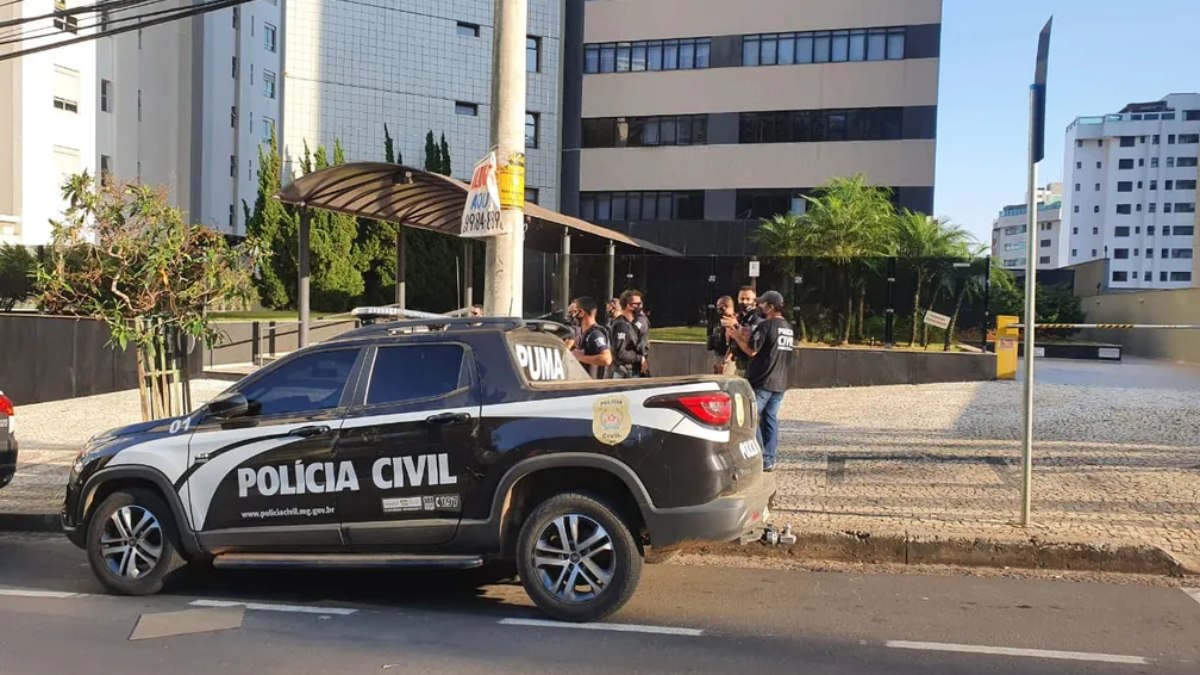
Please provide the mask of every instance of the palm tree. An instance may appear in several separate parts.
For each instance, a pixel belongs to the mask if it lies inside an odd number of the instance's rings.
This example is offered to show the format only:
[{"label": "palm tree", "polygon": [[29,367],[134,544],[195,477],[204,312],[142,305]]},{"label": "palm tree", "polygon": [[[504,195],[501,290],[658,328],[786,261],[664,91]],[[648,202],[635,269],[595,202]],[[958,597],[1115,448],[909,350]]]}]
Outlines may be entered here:
[{"label": "palm tree", "polygon": [[[977,267],[986,248],[983,244],[972,240],[970,244],[963,244],[964,261],[970,264],[966,278],[956,279],[957,288],[955,292],[954,307],[950,322],[945,332],[943,347],[943,351],[949,351],[957,326],[957,322],[964,300],[969,297],[976,301],[982,297],[984,289],[982,275],[976,274]],[[984,329],[986,334],[986,325]]]},{"label": "palm tree", "polygon": [[[894,218],[892,230],[894,238],[894,254],[898,257],[911,260],[916,273],[913,303],[910,344],[917,345],[921,322],[921,300],[926,284],[933,280],[939,271],[939,263],[946,258],[961,254],[970,238],[964,230],[944,219],[938,219],[905,209]],[[930,307],[942,288],[936,287],[930,302]]]},{"label": "palm tree", "polygon": [[[770,256],[768,264],[778,266],[781,278],[789,275],[782,267],[789,260],[813,254],[803,248],[808,238],[802,231],[808,225],[801,217],[793,213],[775,215],[768,219],[763,219],[754,235],[759,250],[765,255]],[[797,312],[795,318],[802,342],[807,342],[808,338],[807,328],[803,315]],[[793,304],[798,307],[802,304],[797,296]]]},{"label": "palm tree", "polygon": [[849,343],[854,316],[854,292],[859,276],[851,272],[850,265],[860,259],[886,255],[891,250],[891,230],[895,215],[889,190],[871,185],[862,174],[849,177],[832,179],[819,188],[817,196],[804,196],[808,203],[807,212],[799,219],[803,222],[798,231],[801,250],[827,258],[840,268],[846,300],[840,343]]}]

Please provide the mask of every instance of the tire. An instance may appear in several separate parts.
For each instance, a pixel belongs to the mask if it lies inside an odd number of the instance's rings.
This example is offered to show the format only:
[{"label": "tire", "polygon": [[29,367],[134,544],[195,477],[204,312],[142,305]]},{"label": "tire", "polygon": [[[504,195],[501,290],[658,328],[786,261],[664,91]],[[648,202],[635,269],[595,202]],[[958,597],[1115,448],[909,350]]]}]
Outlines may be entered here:
[{"label": "tire", "polygon": [[[631,598],[638,584],[643,562],[641,551],[627,525],[613,508],[593,497],[577,493],[564,493],[551,498],[540,504],[524,522],[517,540],[517,564],[523,586],[537,607],[552,618],[574,622],[598,621],[619,610]],[[609,545],[604,545],[604,539],[588,544],[590,538],[599,536],[606,538]],[[561,534],[565,532],[567,540],[564,544]],[[576,525],[572,534],[571,522]]]},{"label": "tire", "polygon": [[87,531],[87,558],[96,577],[108,591],[115,594],[140,596],[158,593],[162,588],[166,575],[180,564],[178,536],[172,512],[163,500],[152,492],[135,489],[114,493],[104,500],[91,516]]}]

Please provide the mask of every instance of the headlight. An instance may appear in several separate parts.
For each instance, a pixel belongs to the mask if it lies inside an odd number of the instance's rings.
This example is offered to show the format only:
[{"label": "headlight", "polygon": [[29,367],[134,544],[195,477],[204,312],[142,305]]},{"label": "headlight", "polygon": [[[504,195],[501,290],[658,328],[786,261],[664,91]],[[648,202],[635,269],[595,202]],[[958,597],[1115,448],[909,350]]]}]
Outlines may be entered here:
[{"label": "headlight", "polygon": [[80,451],[75,458],[71,467],[71,473],[70,475],[72,479],[78,476],[82,470],[86,453],[86,449]]}]

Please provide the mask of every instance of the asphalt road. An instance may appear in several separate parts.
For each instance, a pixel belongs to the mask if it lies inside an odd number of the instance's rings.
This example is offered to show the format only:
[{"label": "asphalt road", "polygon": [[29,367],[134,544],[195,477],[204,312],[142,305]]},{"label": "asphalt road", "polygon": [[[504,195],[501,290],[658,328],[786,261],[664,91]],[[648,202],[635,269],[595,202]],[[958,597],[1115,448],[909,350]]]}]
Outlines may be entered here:
[{"label": "asphalt road", "polygon": [[88,571],[83,554],[58,537],[0,534],[0,673],[223,673],[611,673],[615,672],[772,673],[1200,673],[1200,600],[1177,588],[998,578],[876,575],[665,566],[647,566],[639,592],[627,608],[607,622],[582,628],[543,621],[517,585],[481,585],[473,575],[414,573],[237,573],[178,574],[164,593],[147,599],[105,596]]}]

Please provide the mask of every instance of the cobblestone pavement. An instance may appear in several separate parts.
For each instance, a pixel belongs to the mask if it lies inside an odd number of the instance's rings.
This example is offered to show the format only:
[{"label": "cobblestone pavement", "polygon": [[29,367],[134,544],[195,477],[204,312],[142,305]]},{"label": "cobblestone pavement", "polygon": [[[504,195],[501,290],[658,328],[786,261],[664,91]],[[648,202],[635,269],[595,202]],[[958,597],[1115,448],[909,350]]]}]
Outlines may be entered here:
[{"label": "cobblestone pavement", "polygon": [[775,520],[806,531],[1014,540],[1035,537],[1048,541],[1109,544],[1138,543],[1158,545],[1194,563],[1200,556],[1200,389],[1148,389],[1141,383],[1118,386],[1042,384],[1036,388],[1036,437],[1033,482],[1033,528],[1018,528],[1021,489],[1020,384],[1012,381],[844,389],[796,390],[788,393],[781,414],[780,462],[776,475],[780,490]]},{"label": "cobblestone pavement", "polygon": [[[1111,376],[1079,383],[1046,370],[1048,384],[1038,385],[1034,486],[1034,526],[1028,530],[1015,526],[1020,507],[1020,385],[1014,381],[791,391],[783,405],[776,521],[803,531],[1013,540],[1037,537],[1048,541],[1110,544],[1151,543],[1192,561],[1200,560],[1200,387],[1146,386],[1151,373],[1120,364]],[[98,431],[138,420],[137,392],[133,391],[22,407],[17,414],[22,461],[13,484],[0,491],[0,512],[57,513],[70,461],[84,441]],[[196,381],[193,396],[202,402],[229,386],[225,381]]]}]

